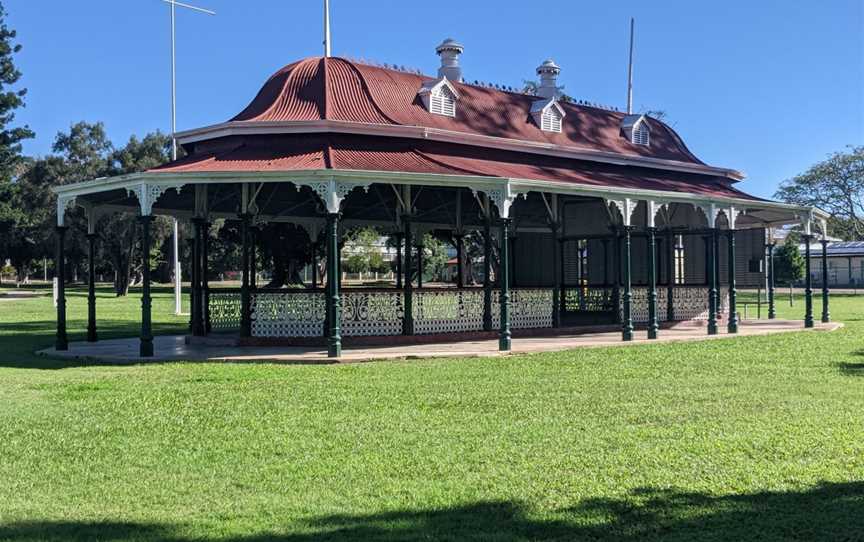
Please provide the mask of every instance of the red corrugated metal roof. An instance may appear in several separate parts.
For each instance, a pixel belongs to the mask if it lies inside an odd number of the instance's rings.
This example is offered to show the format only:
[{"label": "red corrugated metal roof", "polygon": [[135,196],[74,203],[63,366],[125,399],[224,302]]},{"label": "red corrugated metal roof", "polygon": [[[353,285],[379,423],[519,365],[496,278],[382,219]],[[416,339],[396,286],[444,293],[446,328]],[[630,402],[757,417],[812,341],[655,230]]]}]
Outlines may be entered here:
[{"label": "red corrugated metal roof", "polygon": [[237,137],[225,142],[224,150],[193,155],[152,170],[156,172],[223,172],[227,171],[262,172],[332,169],[466,175],[545,180],[586,185],[682,192],[710,196],[721,196],[756,199],[734,188],[727,178],[575,160],[509,151],[485,149],[448,143],[341,134],[310,134],[306,135]]},{"label": "red corrugated metal roof", "polygon": [[460,95],[455,118],[432,114],[425,109],[417,94],[423,83],[433,79],[426,76],[356,63],[340,58],[312,57],[285,67],[270,78],[249,106],[231,120],[254,122],[328,120],[389,125],[409,125],[588,149],[634,156],[643,156],[698,164],[702,164],[686,147],[676,133],[662,122],[650,118],[651,146],[632,145],[621,133],[620,128],[624,113],[562,102],[566,115],[561,133],[544,132],[531,120],[530,109],[537,97],[465,84],[453,83]]}]

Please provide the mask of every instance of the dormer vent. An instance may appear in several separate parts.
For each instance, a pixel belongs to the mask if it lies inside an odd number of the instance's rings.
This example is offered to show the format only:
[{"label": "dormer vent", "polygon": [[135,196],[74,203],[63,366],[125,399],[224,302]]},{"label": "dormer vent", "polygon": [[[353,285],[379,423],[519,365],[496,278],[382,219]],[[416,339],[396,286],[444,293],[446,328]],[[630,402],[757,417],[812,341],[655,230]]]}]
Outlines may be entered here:
[{"label": "dormer vent", "polygon": [[452,117],[456,117],[456,103],[459,98],[459,94],[455,88],[450,82],[447,77],[445,77],[425,83],[418,92],[428,112],[435,114]]},{"label": "dormer vent", "polygon": [[531,115],[536,125],[544,131],[558,133],[562,132],[563,120],[566,115],[566,113],[556,98],[541,99],[534,102],[531,109]]},{"label": "dormer vent", "polygon": [[464,52],[464,47],[453,39],[449,38],[443,41],[436,49],[436,53],[441,57],[441,65],[438,71],[439,78],[446,78],[452,81],[461,83],[463,81],[460,63],[460,55]]},{"label": "dormer vent", "polygon": [[625,116],[622,121],[621,128],[622,135],[628,139],[632,144],[644,146],[650,146],[650,126],[645,115],[633,114]]},{"label": "dormer vent", "polygon": [[535,70],[540,79],[540,83],[537,89],[537,96],[544,98],[556,98],[560,96],[557,80],[561,70],[559,66],[551,59],[547,59]]}]

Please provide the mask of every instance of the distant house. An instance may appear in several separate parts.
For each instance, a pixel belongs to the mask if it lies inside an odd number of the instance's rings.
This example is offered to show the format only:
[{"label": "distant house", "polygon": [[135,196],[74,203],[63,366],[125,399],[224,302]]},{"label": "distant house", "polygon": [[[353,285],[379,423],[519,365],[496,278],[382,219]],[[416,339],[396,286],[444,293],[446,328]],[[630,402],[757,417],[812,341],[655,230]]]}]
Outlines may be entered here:
[{"label": "distant house", "polygon": [[[833,287],[864,287],[864,241],[830,241],[827,246],[828,280],[829,285]],[[816,284],[822,284],[822,248],[820,242],[814,240],[811,246],[811,253],[813,260],[811,267],[811,275]],[[803,243],[798,246],[803,254],[806,247]]]}]

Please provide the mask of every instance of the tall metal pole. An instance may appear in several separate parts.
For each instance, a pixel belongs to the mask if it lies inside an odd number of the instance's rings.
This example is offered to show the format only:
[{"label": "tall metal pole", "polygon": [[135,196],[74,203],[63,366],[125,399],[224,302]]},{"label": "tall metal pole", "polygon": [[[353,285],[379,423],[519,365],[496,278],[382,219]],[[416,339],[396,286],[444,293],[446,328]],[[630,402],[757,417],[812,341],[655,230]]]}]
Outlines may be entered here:
[{"label": "tall metal pole", "polygon": [[631,17],[630,26],[630,43],[629,52],[628,75],[627,102],[627,113],[632,115],[632,96],[633,92],[632,88],[633,72],[634,37],[635,23],[635,19]]},{"label": "tall metal pole", "polygon": [[331,45],[330,22],[330,5],[329,0],[325,0],[324,7],[324,49],[325,57],[331,57]]},{"label": "tall metal pole", "polygon": [[[175,35],[176,25],[176,5],[210,15],[215,15],[215,12],[171,0],[163,0],[170,5],[171,53],[171,154],[172,161],[177,160],[176,121],[176,39]],[[174,275],[175,315],[182,315],[182,269],[180,265],[179,238],[179,221],[174,217],[173,224],[173,253]]]},{"label": "tall metal pole", "polygon": [[[171,2],[170,7],[171,35],[171,153],[172,161],[177,160],[176,123],[176,70],[175,53],[176,49],[175,38],[175,4]],[[180,264],[179,241],[179,224],[176,216],[173,220],[173,251],[174,281],[175,315],[182,315],[182,270]]]}]

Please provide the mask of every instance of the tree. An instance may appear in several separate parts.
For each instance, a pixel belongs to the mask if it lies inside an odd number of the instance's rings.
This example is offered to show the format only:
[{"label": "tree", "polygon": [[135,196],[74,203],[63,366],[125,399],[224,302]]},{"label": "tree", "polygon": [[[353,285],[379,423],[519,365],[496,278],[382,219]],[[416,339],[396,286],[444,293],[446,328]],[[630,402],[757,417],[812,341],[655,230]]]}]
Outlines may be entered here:
[{"label": "tree", "polygon": [[14,43],[16,32],[8,28],[5,22],[6,12],[0,3],[0,263],[13,256],[21,248],[16,231],[19,223],[27,217],[15,203],[17,188],[13,182],[20,172],[23,161],[21,154],[21,141],[35,136],[28,127],[12,127],[15,117],[15,111],[24,106],[25,88],[14,89],[22,74],[14,65],[14,57],[21,49],[21,45]]},{"label": "tree", "polygon": [[423,281],[431,281],[440,279],[446,267],[448,259],[446,244],[434,235],[428,233],[423,236],[422,240],[424,252]]},{"label": "tree", "polygon": [[21,162],[21,141],[34,137],[34,133],[27,126],[21,127],[10,127],[15,118],[15,111],[24,106],[24,97],[27,92],[26,88],[13,88],[19,81],[21,74],[14,64],[13,56],[21,51],[21,45],[13,42],[17,35],[15,31],[8,28],[5,21],[6,11],[0,3],[0,169],[1,181],[6,182],[10,181],[16,167]]},{"label": "tree", "polygon": [[774,279],[777,284],[791,284],[799,280],[804,276],[805,264],[804,258],[801,254],[796,241],[791,237],[787,237],[786,241],[778,249],[774,251]]},{"label": "tree", "polygon": [[[16,183],[15,207],[21,210],[25,218],[16,222],[14,251],[9,254],[20,274],[33,259],[51,254],[54,219],[54,197],[50,187],[106,176],[142,171],[163,163],[169,159],[170,139],[159,132],[148,135],[141,140],[133,136],[124,147],[114,150],[101,123],[79,122],[70,127],[70,131],[58,133],[52,149],[55,154],[29,161]],[[137,253],[137,220],[128,213],[102,216],[95,229],[100,238],[98,256],[99,260],[109,262],[114,272],[114,287],[118,296],[126,295],[134,277],[140,275],[142,255]],[[67,213],[66,224],[70,226],[67,248],[68,261],[73,277],[77,275],[80,264],[85,259],[87,242],[83,235],[87,228],[86,221],[79,208]],[[152,232],[153,246],[163,248],[170,229],[170,222],[163,217],[157,217]],[[156,261],[167,260],[167,255],[152,255]]]},{"label": "tree", "polygon": [[790,179],[783,181],[774,196],[780,200],[801,205],[816,206],[830,213],[830,225],[835,234],[845,239],[854,240],[864,239],[864,146],[849,147],[849,152],[839,152],[829,155],[828,159],[814,165],[805,172]]}]

